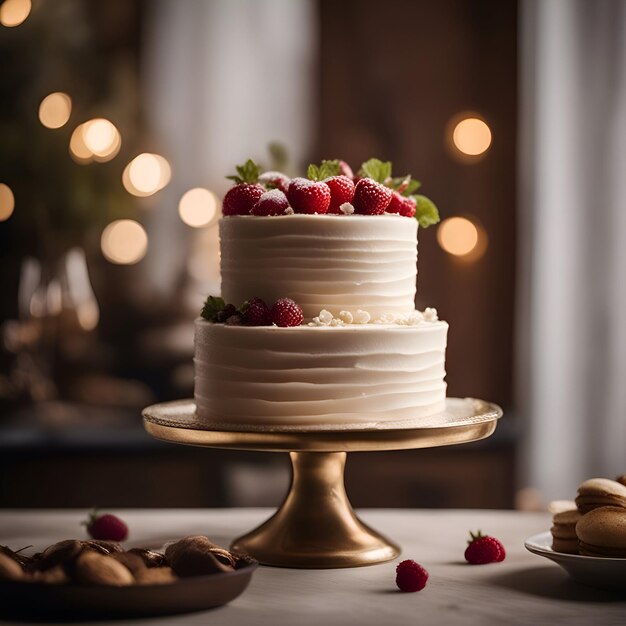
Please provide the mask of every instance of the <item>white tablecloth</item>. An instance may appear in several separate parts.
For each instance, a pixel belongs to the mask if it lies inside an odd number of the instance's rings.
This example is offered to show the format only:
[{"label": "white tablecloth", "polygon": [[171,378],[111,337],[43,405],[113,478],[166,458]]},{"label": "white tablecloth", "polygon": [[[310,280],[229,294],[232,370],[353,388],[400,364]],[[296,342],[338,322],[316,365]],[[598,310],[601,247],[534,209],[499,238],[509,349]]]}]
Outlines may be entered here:
[{"label": "white tablecloth", "polygon": [[[366,626],[437,624],[448,626],[459,624],[626,624],[626,595],[589,588],[576,584],[556,565],[525,550],[523,542],[527,536],[549,529],[550,517],[546,514],[528,514],[505,511],[366,510],[359,513],[362,519],[400,544],[404,551],[399,560],[375,566],[334,570],[300,570],[259,567],[247,590],[229,605],[203,613],[116,623],[141,624],[204,624],[232,626],[329,625],[340,624]],[[271,511],[266,509],[165,510],[128,510],[119,512],[132,529],[128,547],[139,545],[158,546],[168,540],[191,534],[205,534],[225,546],[235,537],[249,530],[268,517]],[[84,536],[84,531],[78,523],[86,516],[84,511],[6,511],[0,511],[0,543],[15,549],[31,543],[38,550],[58,540]],[[500,538],[506,546],[507,557],[504,563],[470,567],[462,560],[468,531],[478,529]],[[396,591],[394,569],[398,561],[407,557],[420,562],[431,574],[424,591],[406,594]]]}]

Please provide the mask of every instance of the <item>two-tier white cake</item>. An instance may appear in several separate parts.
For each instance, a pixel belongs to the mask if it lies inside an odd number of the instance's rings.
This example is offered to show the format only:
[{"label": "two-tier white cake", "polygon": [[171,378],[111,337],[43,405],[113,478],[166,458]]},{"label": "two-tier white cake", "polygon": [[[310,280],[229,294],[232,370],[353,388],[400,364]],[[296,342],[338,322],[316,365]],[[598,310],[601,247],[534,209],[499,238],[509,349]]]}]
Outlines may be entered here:
[{"label": "two-tier white cake", "polygon": [[295,327],[230,325],[199,319],[195,321],[195,397],[198,418],[208,424],[236,429],[287,426],[315,427],[353,425],[372,427],[393,421],[418,420],[430,417],[446,408],[445,355],[448,324],[437,319],[436,310],[416,311],[414,303],[417,271],[417,221],[397,214],[362,215],[354,214],[296,214],[286,210],[284,215],[227,215],[220,220],[222,295],[226,301],[238,304],[256,295],[269,303],[281,298],[291,298],[302,307],[304,323]]}]

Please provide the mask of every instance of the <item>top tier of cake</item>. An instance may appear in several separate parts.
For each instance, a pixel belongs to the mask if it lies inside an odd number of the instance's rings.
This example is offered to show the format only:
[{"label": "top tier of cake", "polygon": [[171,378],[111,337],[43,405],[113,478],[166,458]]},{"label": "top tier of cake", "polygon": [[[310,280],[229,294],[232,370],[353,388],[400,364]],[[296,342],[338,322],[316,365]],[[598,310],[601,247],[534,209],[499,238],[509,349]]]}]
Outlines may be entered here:
[{"label": "top tier of cake", "polygon": [[222,296],[228,302],[241,303],[255,295],[270,303],[285,296],[294,300],[302,307],[306,319],[311,319],[325,309],[337,316],[342,309],[353,313],[359,309],[367,311],[373,318],[387,314],[407,314],[414,311],[417,267],[417,221],[397,215],[364,216],[354,215],[295,215],[269,217],[247,216],[226,217],[220,221]]}]

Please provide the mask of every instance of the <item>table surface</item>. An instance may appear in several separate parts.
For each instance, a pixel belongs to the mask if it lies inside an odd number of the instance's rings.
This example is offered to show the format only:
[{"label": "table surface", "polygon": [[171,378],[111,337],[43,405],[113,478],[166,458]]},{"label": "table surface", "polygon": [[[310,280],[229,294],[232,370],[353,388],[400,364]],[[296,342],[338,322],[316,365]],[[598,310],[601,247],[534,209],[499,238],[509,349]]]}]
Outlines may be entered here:
[{"label": "table surface", "polygon": [[[525,538],[550,528],[549,514],[502,511],[385,509],[359,511],[362,520],[401,544],[403,553],[396,561],[374,566],[334,570],[302,570],[261,567],[256,571],[247,590],[230,604],[208,612],[145,620],[122,620],[115,622],[138,626],[145,624],[203,624],[237,626],[324,625],[443,624],[453,626],[457,624],[626,624],[626,594],[584,587],[572,581],[556,564],[526,551],[523,544]],[[165,541],[191,534],[204,534],[223,546],[269,517],[270,509],[119,510],[131,529],[128,546],[161,546]],[[79,523],[85,516],[85,511],[0,510],[0,543],[16,549],[31,543],[36,551],[62,539],[83,536]],[[479,529],[502,539],[507,551],[507,560],[498,564],[471,566],[462,560],[469,529]],[[426,589],[417,593],[399,593],[395,586],[395,565],[407,557],[418,561],[429,571],[430,577]]]}]

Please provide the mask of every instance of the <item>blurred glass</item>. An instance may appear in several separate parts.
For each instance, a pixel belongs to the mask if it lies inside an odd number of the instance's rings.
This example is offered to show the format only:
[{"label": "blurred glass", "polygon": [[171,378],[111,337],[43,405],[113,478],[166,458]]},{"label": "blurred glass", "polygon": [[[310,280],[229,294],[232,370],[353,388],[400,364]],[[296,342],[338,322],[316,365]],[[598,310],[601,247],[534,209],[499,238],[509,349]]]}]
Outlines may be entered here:
[{"label": "blurred glass", "polygon": [[58,370],[55,366],[59,358],[72,353],[76,348],[76,338],[95,329],[99,322],[100,310],[91,285],[85,254],[81,248],[72,248],[60,257],[57,262],[45,262],[33,257],[25,257],[21,266],[18,293],[18,319],[5,322],[2,328],[2,337],[5,348],[15,356],[14,365],[10,377],[14,393],[36,402],[58,399],[60,390],[54,375]]}]

